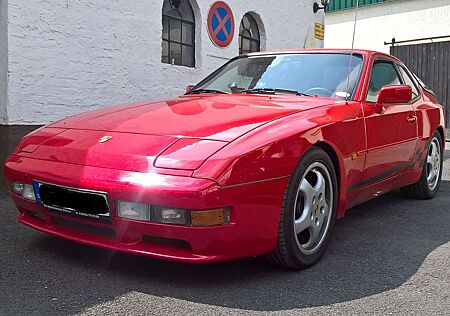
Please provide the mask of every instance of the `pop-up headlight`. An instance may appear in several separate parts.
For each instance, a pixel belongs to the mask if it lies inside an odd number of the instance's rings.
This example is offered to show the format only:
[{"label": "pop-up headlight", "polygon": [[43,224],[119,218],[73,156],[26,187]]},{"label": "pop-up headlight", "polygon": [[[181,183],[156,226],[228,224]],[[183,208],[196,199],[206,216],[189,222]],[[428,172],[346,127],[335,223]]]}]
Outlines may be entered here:
[{"label": "pop-up headlight", "polygon": [[226,142],[218,141],[185,138],[181,138],[173,144],[158,156],[154,163],[156,168],[162,168],[184,170],[194,170],[200,167],[205,160],[228,144]]}]

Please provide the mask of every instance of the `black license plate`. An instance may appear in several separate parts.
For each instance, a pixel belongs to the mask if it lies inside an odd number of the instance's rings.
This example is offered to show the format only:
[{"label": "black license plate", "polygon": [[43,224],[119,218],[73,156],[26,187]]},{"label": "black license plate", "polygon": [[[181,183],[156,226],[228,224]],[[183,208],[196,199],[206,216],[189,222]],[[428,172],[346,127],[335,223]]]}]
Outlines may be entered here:
[{"label": "black license plate", "polygon": [[35,193],[36,201],[52,211],[64,214],[91,219],[105,221],[110,221],[110,212],[106,193],[59,186],[35,181],[33,183]]}]

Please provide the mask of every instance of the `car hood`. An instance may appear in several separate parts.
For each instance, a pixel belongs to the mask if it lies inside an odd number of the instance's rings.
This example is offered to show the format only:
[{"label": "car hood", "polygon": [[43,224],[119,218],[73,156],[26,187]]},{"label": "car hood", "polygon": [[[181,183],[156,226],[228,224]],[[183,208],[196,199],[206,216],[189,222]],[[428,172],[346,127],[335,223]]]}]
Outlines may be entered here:
[{"label": "car hood", "polygon": [[311,108],[330,103],[330,99],[308,98],[285,96],[280,97],[252,96],[235,97],[229,96],[185,96],[174,100],[125,105],[85,113],[62,120],[28,135],[17,148],[16,154],[33,158],[98,167],[139,172],[148,172],[156,169],[193,171],[199,167],[204,161],[236,138],[270,121]]},{"label": "car hood", "polygon": [[62,120],[51,125],[57,128],[129,133],[151,135],[178,136],[200,138],[223,141],[231,141],[257,127],[270,121],[307,109],[328,104],[334,101],[330,99],[280,95],[274,96],[248,95],[190,95],[171,100],[118,106],[85,113]]}]

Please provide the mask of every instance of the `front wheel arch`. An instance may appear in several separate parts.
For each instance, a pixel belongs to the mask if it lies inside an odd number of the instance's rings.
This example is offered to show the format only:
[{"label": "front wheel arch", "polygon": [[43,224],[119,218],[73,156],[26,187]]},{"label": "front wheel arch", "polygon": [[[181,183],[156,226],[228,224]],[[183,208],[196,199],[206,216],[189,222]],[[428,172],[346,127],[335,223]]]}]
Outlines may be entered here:
[{"label": "front wheel arch", "polygon": [[333,163],[338,181],[338,183],[341,183],[340,178],[341,180],[341,175],[340,164],[338,155],[335,150],[331,145],[326,142],[321,141],[313,145],[314,146],[318,147],[325,151],[331,159]]},{"label": "front wheel arch", "polygon": [[[331,159],[325,151],[318,146],[311,146],[305,153],[299,161],[286,189],[281,210],[278,232],[277,248],[271,253],[267,255],[268,260],[278,265],[289,268],[305,268],[312,265],[319,260],[326,248],[330,238],[330,234],[335,222],[339,203],[339,187],[333,163]],[[322,192],[315,186],[319,183],[325,183],[313,177],[308,180],[311,190],[322,193],[317,197],[310,198],[302,197],[308,201],[306,205],[312,202],[315,208],[300,205],[301,213],[297,215],[297,200],[300,188],[308,175],[308,170],[312,172],[318,173],[310,168],[317,168],[321,167],[327,175],[328,184],[328,188],[332,190],[331,196],[328,202],[330,212],[328,225],[324,233],[323,238],[317,246],[319,248],[312,250],[305,249],[313,253],[306,253],[300,249],[298,242],[300,237],[292,231],[297,223],[297,217],[307,219],[311,216],[311,222],[314,216],[319,216],[318,209],[318,205],[322,199],[320,196],[326,196],[326,191]],[[307,211],[305,218],[302,213]],[[307,228],[302,227],[302,232]],[[320,181],[315,184],[314,181]],[[318,223],[316,218],[315,223]]]},{"label": "front wheel arch", "polygon": [[325,141],[319,141],[312,146],[317,147],[325,151],[330,158],[332,162],[335,169],[338,185],[338,204],[337,219],[342,218],[345,214],[345,208],[346,194],[347,190],[345,189],[346,185],[345,172],[343,159],[341,154],[337,150],[336,148],[329,143]]},{"label": "front wheel arch", "polygon": [[441,136],[443,143],[443,148],[445,148],[445,144],[446,140],[445,133],[443,126],[438,126],[437,131]]}]

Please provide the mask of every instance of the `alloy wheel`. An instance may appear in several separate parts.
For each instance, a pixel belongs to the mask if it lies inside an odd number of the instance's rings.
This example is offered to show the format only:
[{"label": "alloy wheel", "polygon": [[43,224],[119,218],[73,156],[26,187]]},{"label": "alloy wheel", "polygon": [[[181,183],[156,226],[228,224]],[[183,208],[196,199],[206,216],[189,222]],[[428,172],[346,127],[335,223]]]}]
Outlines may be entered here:
[{"label": "alloy wheel", "polygon": [[330,174],[325,165],[320,162],[315,162],[309,166],[300,181],[296,196],[294,218],[294,231],[298,247],[301,252],[307,255],[313,254],[318,250],[325,239],[330,226],[332,209],[333,209],[333,188]]},{"label": "alloy wheel", "polygon": [[435,136],[431,141],[427,156],[427,182],[430,190],[434,190],[438,184],[439,180],[441,165],[441,148],[439,140]]}]

